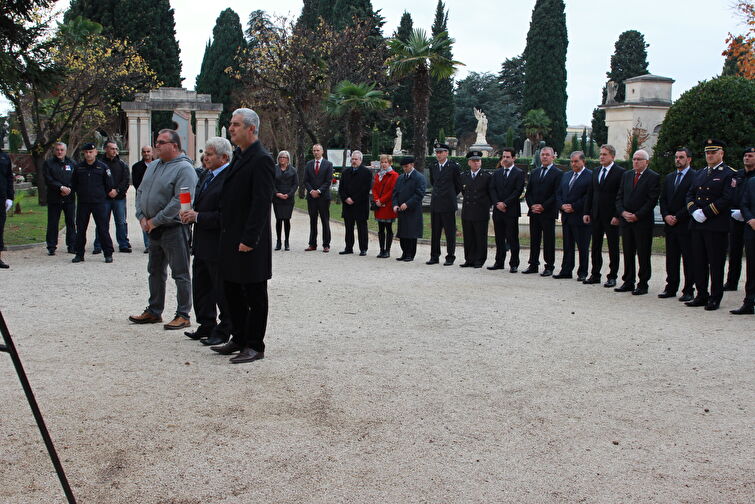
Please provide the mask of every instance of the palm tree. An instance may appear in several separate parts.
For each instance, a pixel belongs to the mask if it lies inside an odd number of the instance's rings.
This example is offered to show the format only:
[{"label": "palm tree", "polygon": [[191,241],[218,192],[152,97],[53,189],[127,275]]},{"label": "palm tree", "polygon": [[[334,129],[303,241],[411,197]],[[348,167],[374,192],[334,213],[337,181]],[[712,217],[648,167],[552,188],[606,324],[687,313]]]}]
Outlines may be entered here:
[{"label": "palm tree", "polygon": [[528,111],[523,120],[526,135],[531,141],[534,149],[540,142],[550,131],[552,122],[543,109],[534,109],[529,111]]},{"label": "palm tree", "polygon": [[375,89],[375,84],[355,83],[345,80],[337,84],[333,91],[325,102],[326,112],[335,117],[347,116],[346,133],[346,147],[353,150],[361,150],[361,143],[363,135],[363,125],[364,115],[369,112],[390,108],[390,101],[384,99],[384,92]]},{"label": "palm tree", "polygon": [[429,38],[424,30],[415,28],[406,42],[396,38],[390,39],[388,43],[391,55],[387,62],[391,73],[394,78],[398,79],[408,76],[413,76],[412,96],[414,107],[413,115],[415,138],[414,144],[415,166],[419,171],[423,171],[425,158],[427,151],[427,126],[429,114],[429,100],[431,91],[430,82],[431,77],[438,80],[450,77],[462,63],[451,59],[444,54],[450,54],[450,46],[454,43],[454,39],[448,37],[447,31]]}]

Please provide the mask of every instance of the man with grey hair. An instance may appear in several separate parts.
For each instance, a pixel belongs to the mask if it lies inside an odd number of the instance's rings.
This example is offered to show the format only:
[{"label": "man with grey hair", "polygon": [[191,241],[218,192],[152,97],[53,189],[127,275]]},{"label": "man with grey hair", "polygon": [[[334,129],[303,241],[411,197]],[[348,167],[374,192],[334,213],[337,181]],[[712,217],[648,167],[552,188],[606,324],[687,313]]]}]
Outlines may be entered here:
[{"label": "man with grey hair", "polygon": [[67,156],[67,145],[62,142],[56,142],[53,148],[53,156],[45,161],[43,168],[43,174],[47,187],[47,198],[48,214],[46,240],[48,255],[53,256],[57,247],[60,217],[61,212],[63,213],[66,227],[66,235],[65,240],[68,253],[74,253],[76,227],[75,226],[75,196],[71,189],[71,179],[76,165],[74,161]]},{"label": "man with grey hair", "polygon": [[581,151],[574,151],[570,156],[570,163],[572,172],[564,175],[556,195],[557,206],[561,212],[561,218],[563,234],[563,255],[560,272],[552,277],[556,279],[570,279],[575,265],[575,244],[579,254],[579,263],[577,271],[577,281],[586,281],[589,263],[590,224],[583,219],[585,211],[585,201],[590,189],[592,172],[585,167],[585,154]]},{"label": "man with grey hair", "polygon": [[559,168],[554,165],[555,155],[552,147],[543,147],[540,151],[541,166],[530,173],[525,195],[525,199],[529,208],[528,212],[531,241],[529,263],[528,268],[521,273],[526,274],[538,273],[541,239],[543,243],[543,256],[546,267],[540,276],[552,276],[555,263],[555,222],[558,212],[556,201],[556,192],[560,184],[563,173]]},{"label": "man with grey hair", "polygon": [[199,180],[195,194],[193,209],[180,211],[181,222],[185,224],[193,224],[192,251],[194,257],[192,265],[192,286],[194,311],[199,328],[194,332],[186,331],[185,335],[206,345],[218,345],[228,341],[231,333],[231,322],[228,308],[223,291],[223,284],[219,275],[219,259],[218,246],[221,231],[220,198],[225,177],[232,153],[232,146],[226,138],[212,137],[207,141],[204,151],[204,164],[207,169]]},{"label": "man with grey hair", "polygon": [[351,167],[343,170],[339,187],[339,195],[343,203],[342,211],[345,227],[345,249],[338,254],[353,254],[354,236],[354,224],[357,228],[360,256],[366,256],[368,248],[368,241],[367,222],[369,215],[370,190],[372,182],[372,174],[362,163],[363,156],[360,151],[356,150],[351,153]]},{"label": "man with grey hair", "polygon": [[188,157],[181,154],[180,138],[176,130],[164,129],[159,132],[155,145],[159,160],[150,164],[137,191],[136,200],[136,215],[143,230],[149,233],[150,244],[147,269],[149,274],[149,304],[142,314],[128,317],[131,322],[141,324],[162,322],[161,314],[164,308],[167,273],[168,265],[177,288],[177,309],[172,321],[164,325],[164,329],[175,330],[190,327],[190,312],[192,305],[191,279],[189,269],[189,225],[182,224],[179,213],[181,207],[180,196],[182,189],[188,191],[192,200],[197,183],[197,175]]},{"label": "man with grey hair", "polygon": [[[617,197],[616,207],[620,217],[624,258],[623,284],[614,290],[618,292],[630,292],[634,295],[643,295],[648,293],[648,283],[651,276],[651,255],[654,219],[654,211],[660,192],[660,176],[648,168],[649,158],[647,151],[641,149],[635,152],[632,159],[634,169],[624,173]],[[635,268],[635,255],[639,266],[639,272]]]}]

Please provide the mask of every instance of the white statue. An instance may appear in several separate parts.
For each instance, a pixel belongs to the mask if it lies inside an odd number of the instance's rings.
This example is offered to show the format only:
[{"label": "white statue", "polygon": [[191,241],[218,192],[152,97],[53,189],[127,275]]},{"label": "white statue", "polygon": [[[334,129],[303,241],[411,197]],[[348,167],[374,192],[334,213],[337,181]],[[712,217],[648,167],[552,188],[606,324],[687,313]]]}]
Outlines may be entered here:
[{"label": "white statue", "polygon": [[475,130],[477,135],[475,142],[475,145],[487,145],[486,136],[487,129],[488,125],[488,121],[484,112],[474,107],[474,113],[477,120],[477,125]]},{"label": "white statue", "polygon": [[402,150],[402,132],[399,126],[396,129],[396,134],[393,151],[393,154],[400,154]]}]

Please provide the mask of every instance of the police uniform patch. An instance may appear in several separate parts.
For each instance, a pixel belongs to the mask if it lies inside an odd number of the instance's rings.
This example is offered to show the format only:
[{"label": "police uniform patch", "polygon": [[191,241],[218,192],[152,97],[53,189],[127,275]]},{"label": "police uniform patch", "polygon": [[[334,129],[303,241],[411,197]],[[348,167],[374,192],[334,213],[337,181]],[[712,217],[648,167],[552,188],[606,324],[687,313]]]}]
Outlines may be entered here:
[{"label": "police uniform patch", "polygon": [[737,183],[736,179],[734,178],[732,178],[731,183],[731,187],[734,188],[736,187]]}]

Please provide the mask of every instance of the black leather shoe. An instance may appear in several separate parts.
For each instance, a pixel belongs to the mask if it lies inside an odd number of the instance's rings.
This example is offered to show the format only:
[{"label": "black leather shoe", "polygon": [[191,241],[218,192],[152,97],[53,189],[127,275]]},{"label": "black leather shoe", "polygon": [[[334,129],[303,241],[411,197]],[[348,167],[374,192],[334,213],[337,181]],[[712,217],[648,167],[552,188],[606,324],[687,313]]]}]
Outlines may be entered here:
[{"label": "black leather shoe", "polygon": [[367,251],[366,250],[362,250],[361,252],[360,250],[359,256],[362,256],[363,257],[367,255]]},{"label": "black leather shoe", "polygon": [[281,250],[282,246],[281,242],[282,241],[278,240],[274,249],[276,251],[277,251]]},{"label": "black leather shoe", "polygon": [[339,252],[339,255],[342,255],[353,254],[353,250],[347,249],[344,250]]},{"label": "black leather shoe", "polygon": [[605,288],[608,288],[615,287],[617,282],[616,281],[615,279],[607,279],[607,281],[603,284]]},{"label": "black leather shoe", "polygon": [[755,308],[753,305],[743,304],[740,308],[731,310],[730,311],[731,314],[740,315],[751,314],[755,314]]},{"label": "black leather shoe", "polygon": [[685,305],[689,307],[698,307],[707,305],[709,299],[705,298],[701,298],[697,297],[692,300],[687,302],[685,302]]},{"label": "black leather shoe", "polygon": [[102,250],[100,249],[94,249],[92,253],[94,255],[96,255],[102,253]]},{"label": "black leather shoe", "polygon": [[205,331],[198,330],[196,331],[186,331],[185,330],[184,335],[193,340],[198,340],[202,338],[205,338],[207,334]]},{"label": "black leather shoe", "polygon": [[664,290],[664,291],[658,294],[657,297],[662,299],[674,297],[676,293],[675,292],[671,292],[667,290]]},{"label": "black leather shoe", "polygon": [[464,268],[470,267],[473,267],[473,264],[468,262],[465,262],[461,264],[458,266]]},{"label": "black leather shoe", "polygon": [[504,265],[503,264],[495,263],[491,266],[487,267],[488,270],[494,270],[505,269]]},{"label": "black leather shoe", "polygon": [[454,264],[454,259],[447,259],[443,264],[443,266],[450,266]]},{"label": "black leather shoe", "polygon": [[479,269],[483,267],[484,263],[477,263],[473,265],[474,268]]},{"label": "black leather shoe", "polygon": [[551,278],[558,279],[569,279],[573,278],[571,274],[559,273],[560,274],[553,275],[553,277]]},{"label": "black leather shoe", "polygon": [[736,291],[737,289],[737,285],[733,283],[726,282],[723,286],[723,291]]},{"label": "black leather shoe", "polygon": [[426,262],[427,265],[430,265],[439,264],[439,259],[435,258],[432,258],[427,261]]},{"label": "black leather shoe", "polygon": [[220,336],[216,335],[212,335],[212,336],[200,339],[200,343],[207,346],[211,346],[224,344],[228,342],[229,338],[224,338]]},{"label": "black leather shoe", "polygon": [[693,295],[691,294],[684,294],[678,298],[678,301],[683,302],[691,301],[693,299]]},{"label": "black leather shoe", "polygon": [[126,248],[119,248],[119,252],[122,253],[132,253],[132,248],[128,247],[124,247]]},{"label": "black leather shoe", "polygon": [[521,272],[523,274],[533,274],[538,273],[538,268],[530,266],[528,268]]},{"label": "black leather shoe", "polygon": [[636,296],[648,294],[648,288],[646,287],[638,287],[632,291],[632,295],[634,295]]},{"label": "black leather shoe", "polygon": [[50,256],[55,256],[55,249],[48,249],[48,251],[47,255]]},{"label": "black leather shoe", "polygon": [[72,259],[72,263],[75,263],[84,262],[84,258],[83,256],[79,256],[77,255]]},{"label": "black leather shoe", "polygon": [[398,261],[405,261],[403,260],[407,257],[404,255],[401,256],[395,259]]},{"label": "black leather shoe", "polygon": [[258,352],[250,348],[243,348],[239,354],[231,358],[229,361],[234,364],[246,363],[262,359],[264,358],[264,352]]},{"label": "black leather shoe", "polygon": [[516,266],[512,266],[509,271],[511,272],[509,273],[517,273],[518,271],[518,267]]},{"label": "black leather shoe", "polygon": [[414,259],[414,257],[406,257],[402,260],[405,262],[412,262]]},{"label": "black leather shoe", "polygon": [[107,263],[113,263],[113,259],[112,256],[108,256],[104,258],[104,262]]},{"label": "black leather shoe", "polygon": [[706,312],[707,311],[713,311],[719,309],[720,303],[719,301],[714,301],[716,300],[709,299],[705,307]]},{"label": "black leather shoe", "polygon": [[8,269],[9,267],[9,265],[5,263],[1,260],[0,261],[0,269]]},{"label": "black leather shoe", "polygon": [[629,284],[625,283],[621,285],[621,286],[614,289],[615,292],[630,292],[634,290],[635,290],[635,288],[634,284]]},{"label": "black leather shoe", "polygon": [[540,275],[540,276],[545,277],[551,276],[553,274],[553,270],[549,269],[545,269]]},{"label": "black leather shoe", "polygon": [[585,284],[596,284],[600,283],[600,276],[593,276],[595,275],[588,277],[587,279],[582,282]]},{"label": "black leather shoe", "polygon": [[210,349],[222,355],[229,355],[238,351],[242,350],[243,347],[239,344],[237,344],[232,340],[220,346],[214,346],[210,347]]}]

